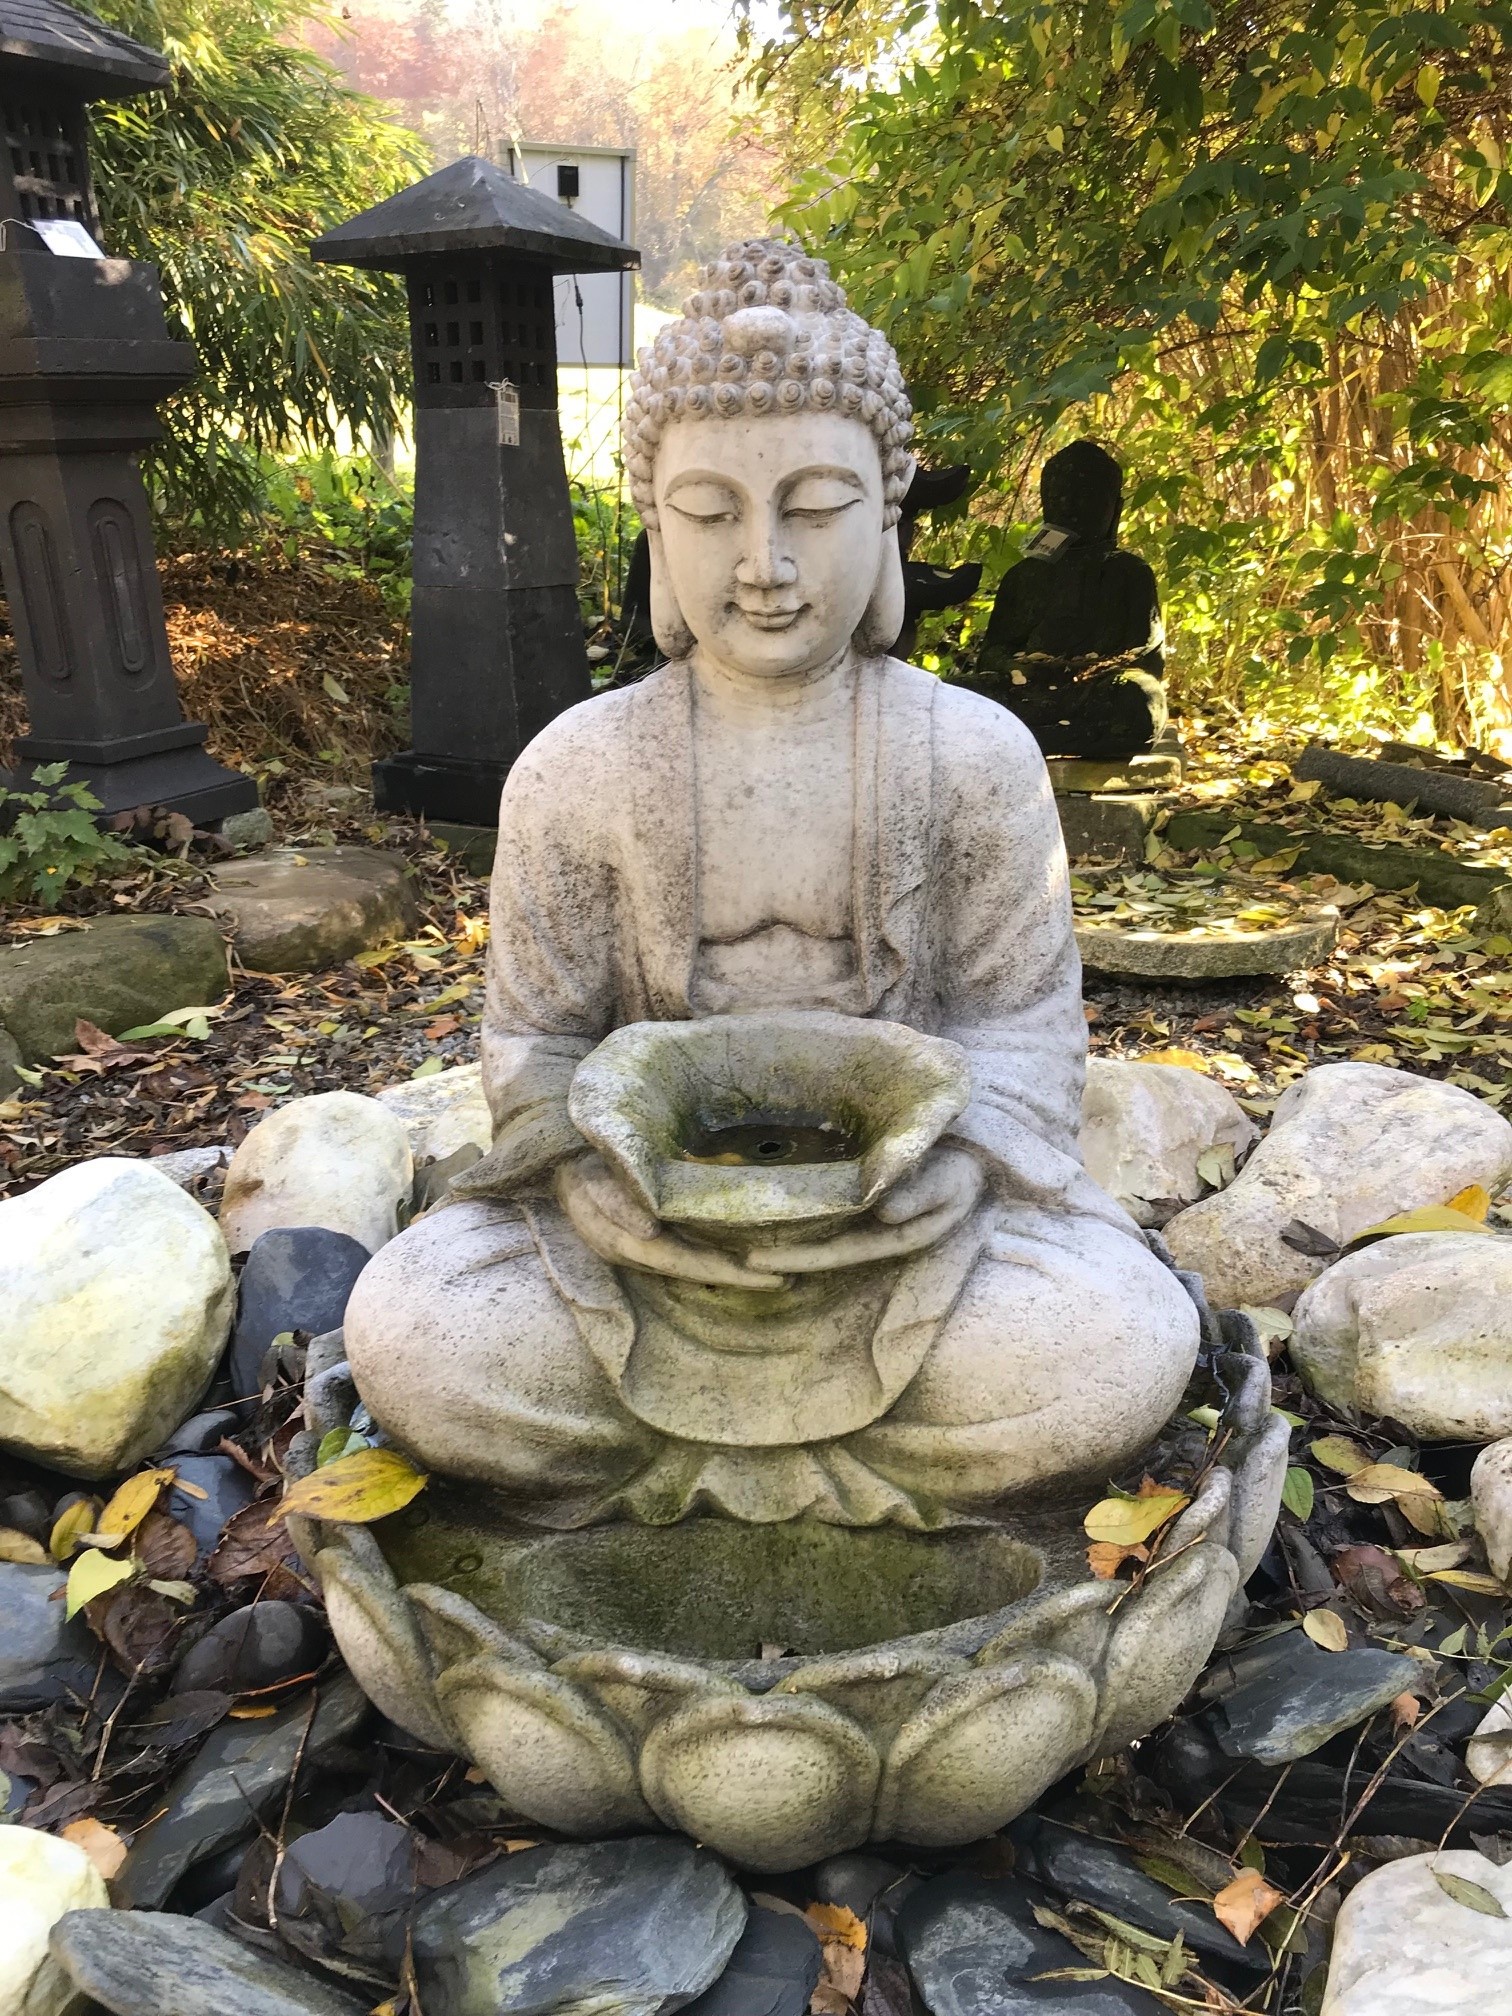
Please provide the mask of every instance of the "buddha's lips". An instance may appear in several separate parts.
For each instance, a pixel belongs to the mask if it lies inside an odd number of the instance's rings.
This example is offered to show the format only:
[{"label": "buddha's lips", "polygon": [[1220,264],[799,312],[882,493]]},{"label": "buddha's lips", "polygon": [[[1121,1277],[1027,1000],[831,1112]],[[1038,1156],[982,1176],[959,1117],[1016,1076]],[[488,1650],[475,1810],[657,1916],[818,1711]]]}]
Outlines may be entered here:
[{"label": "buddha's lips", "polygon": [[792,626],[807,610],[808,604],[802,603],[789,607],[767,608],[751,608],[737,602],[734,606],[745,620],[760,629],[778,631]]}]

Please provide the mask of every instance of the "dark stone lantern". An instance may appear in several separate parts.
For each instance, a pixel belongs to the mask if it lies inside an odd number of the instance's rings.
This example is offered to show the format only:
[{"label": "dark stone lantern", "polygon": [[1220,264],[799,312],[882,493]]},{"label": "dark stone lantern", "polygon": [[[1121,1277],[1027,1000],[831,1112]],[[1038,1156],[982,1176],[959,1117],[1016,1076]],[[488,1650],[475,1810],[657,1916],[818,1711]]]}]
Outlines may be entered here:
[{"label": "dark stone lantern", "polygon": [[56,0],[0,0],[0,220],[0,558],[29,712],[30,733],[18,743],[18,771],[0,776],[24,781],[33,766],[64,760],[111,814],[146,803],[167,805],[203,825],[258,803],[254,781],[214,762],[204,749],[205,727],[183,719],[168,648],[147,499],[134,454],[160,437],[155,404],[194,374],[194,350],[169,339],[154,267],[90,254],[97,221],[88,165],[87,104],[163,86],[169,67],[160,55]]},{"label": "dark stone lantern", "polygon": [[577,551],[557,413],[553,275],[637,267],[636,250],[485,160],[468,156],[322,236],[311,249],[316,260],[403,273],[407,285],[414,371],[415,491],[411,670],[412,750],[375,765],[374,790],[379,807],[433,820],[493,826],[503,779],[521,750],[554,716],[591,692],[577,593]]}]

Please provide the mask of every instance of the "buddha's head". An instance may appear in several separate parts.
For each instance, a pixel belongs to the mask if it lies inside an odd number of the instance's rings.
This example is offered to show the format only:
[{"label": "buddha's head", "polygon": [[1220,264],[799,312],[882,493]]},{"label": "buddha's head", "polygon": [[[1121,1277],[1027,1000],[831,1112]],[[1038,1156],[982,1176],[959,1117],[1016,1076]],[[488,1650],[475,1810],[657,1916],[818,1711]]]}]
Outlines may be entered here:
[{"label": "buddha's head", "polygon": [[663,650],[681,657],[697,642],[712,659],[741,673],[773,676],[807,672],[831,661],[851,642],[863,652],[887,649],[902,626],[902,585],[895,526],[913,471],[911,409],[896,358],[886,338],[850,310],[824,264],[786,243],[749,241],[731,247],[707,269],[680,322],[669,324],[640,356],[625,420],[626,470],[651,545],[653,625]]}]

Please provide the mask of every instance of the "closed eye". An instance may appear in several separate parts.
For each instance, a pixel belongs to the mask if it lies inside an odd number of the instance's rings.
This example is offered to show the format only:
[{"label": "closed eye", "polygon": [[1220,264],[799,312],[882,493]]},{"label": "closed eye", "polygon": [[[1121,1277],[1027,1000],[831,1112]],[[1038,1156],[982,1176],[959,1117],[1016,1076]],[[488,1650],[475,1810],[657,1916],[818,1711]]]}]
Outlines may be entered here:
[{"label": "closed eye", "polygon": [[713,524],[734,522],[739,516],[739,503],[734,494],[722,485],[706,482],[683,483],[670,493],[666,501],[680,516],[694,523]]},{"label": "closed eye", "polygon": [[800,478],[784,500],[784,516],[816,522],[827,522],[863,500],[853,483],[837,476],[815,474]]}]

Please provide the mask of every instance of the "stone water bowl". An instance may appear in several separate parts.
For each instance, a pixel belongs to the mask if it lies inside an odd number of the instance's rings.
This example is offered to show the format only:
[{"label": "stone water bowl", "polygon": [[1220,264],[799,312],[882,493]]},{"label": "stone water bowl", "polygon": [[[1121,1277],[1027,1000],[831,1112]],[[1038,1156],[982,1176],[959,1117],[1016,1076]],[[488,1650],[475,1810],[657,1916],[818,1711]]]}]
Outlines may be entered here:
[{"label": "stone water bowl", "polygon": [[[930,1533],[840,1528],[805,1520],[761,1527],[702,1517],[664,1528],[621,1524],[573,1532],[530,1530],[494,1514],[485,1488],[436,1480],[407,1510],[371,1527],[290,1518],[290,1529],[323,1594],[346,1663],[381,1710],[415,1735],[478,1766],[513,1812],[570,1836],[661,1826],[685,1832],[755,1871],[787,1870],[870,1841],[958,1845],[997,1831],[1065,1773],[1146,1733],[1173,1711],[1197,1677],[1274,1524],[1286,1462],[1288,1424],[1270,1411],[1270,1373],[1248,1318],[1204,1315],[1205,1349],[1188,1401],[1220,1408],[1211,1434],[1181,1416],[1121,1482],[1134,1487],[1144,1466],[1163,1480],[1189,1478],[1192,1497],[1139,1582],[1092,1577],[1081,1522],[1095,1491],[1044,1511]],[[335,1332],[311,1345],[305,1433],[290,1452],[295,1475],[312,1468],[319,1436],[349,1420],[358,1400]]]},{"label": "stone water bowl", "polygon": [[626,1025],[612,1033],[576,1068],[568,1110],[574,1125],[656,1216],[706,1243],[743,1248],[792,1237],[821,1238],[858,1218],[918,1163],[970,1100],[970,1063],[960,1046],[899,1024],[820,1011],[791,1011]]}]

